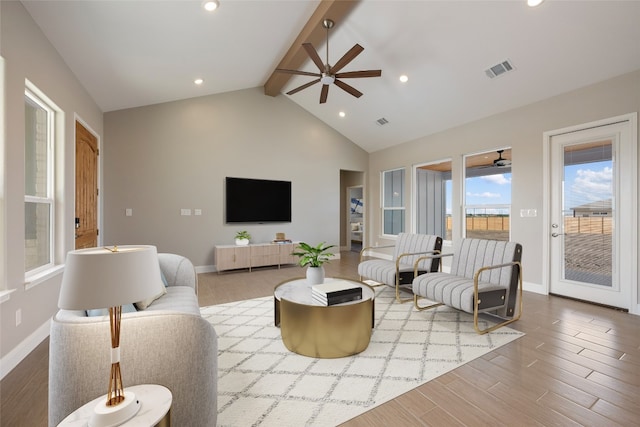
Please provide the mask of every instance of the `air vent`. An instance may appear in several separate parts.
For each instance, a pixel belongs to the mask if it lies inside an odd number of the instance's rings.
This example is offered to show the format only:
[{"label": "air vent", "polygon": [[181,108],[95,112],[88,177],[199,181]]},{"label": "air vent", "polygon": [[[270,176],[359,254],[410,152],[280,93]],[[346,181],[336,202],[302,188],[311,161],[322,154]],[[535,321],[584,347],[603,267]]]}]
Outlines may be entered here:
[{"label": "air vent", "polygon": [[502,75],[506,73],[514,70],[515,68],[511,62],[508,59],[495,65],[485,70],[486,75],[490,78],[494,78]]},{"label": "air vent", "polygon": [[387,119],[383,117],[377,120],[376,119],[376,123],[380,126],[381,126],[385,125],[389,123]]}]

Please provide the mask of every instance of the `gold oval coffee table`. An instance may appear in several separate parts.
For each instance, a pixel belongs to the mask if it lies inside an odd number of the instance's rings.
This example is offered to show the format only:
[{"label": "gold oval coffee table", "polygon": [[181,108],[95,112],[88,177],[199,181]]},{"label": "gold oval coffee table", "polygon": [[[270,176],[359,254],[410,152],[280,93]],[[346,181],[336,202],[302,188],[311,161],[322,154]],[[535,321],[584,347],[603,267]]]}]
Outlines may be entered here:
[{"label": "gold oval coffee table", "polygon": [[374,302],[375,294],[373,288],[361,282],[343,278],[326,278],[325,283],[337,280],[345,280],[362,288],[362,299],[329,306],[322,305],[313,299],[310,285],[304,277],[283,282],[274,289],[274,309],[275,325],[280,326],[283,343],[289,350],[302,355],[319,358],[335,358],[344,357],[359,353],[366,349],[369,344],[374,320]]}]

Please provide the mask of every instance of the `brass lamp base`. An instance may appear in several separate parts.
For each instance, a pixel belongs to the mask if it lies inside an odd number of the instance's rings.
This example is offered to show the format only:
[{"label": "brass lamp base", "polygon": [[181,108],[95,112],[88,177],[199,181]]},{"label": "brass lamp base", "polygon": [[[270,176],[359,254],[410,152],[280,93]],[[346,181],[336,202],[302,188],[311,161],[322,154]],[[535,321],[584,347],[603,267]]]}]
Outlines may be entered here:
[{"label": "brass lamp base", "polygon": [[121,425],[135,416],[142,405],[133,392],[125,391],[124,394],[124,399],[118,405],[110,406],[107,403],[106,399],[101,399],[94,409],[94,412],[89,421],[89,427],[113,427]]}]

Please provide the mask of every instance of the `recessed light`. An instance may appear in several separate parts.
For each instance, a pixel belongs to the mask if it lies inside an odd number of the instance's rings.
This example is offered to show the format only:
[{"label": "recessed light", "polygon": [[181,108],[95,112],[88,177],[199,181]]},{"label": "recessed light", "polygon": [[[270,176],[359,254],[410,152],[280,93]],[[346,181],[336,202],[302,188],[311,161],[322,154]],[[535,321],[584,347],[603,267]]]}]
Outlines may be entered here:
[{"label": "recessed light", "polygon": [[203,8],[208,11],[211,12],[215,10],[219,7],[219,1],[217,0],[204,0],[202,4]]},{"label": "recessed light", "polygon": [[527,0],[527,3],[529,7],[535,7],[541,4],[544,0]]},{"label": "recessed light", "polygon": [[343,111],[341,111],[337,114],[341,117],[344,118],[346,115],[347,114]]},{"label": "recessed light", "polygon": [[194,80],[194,83],[197,85],[202,85],[204,81],[202,78],[198,78]]},{"label": "recessed light", "polygon": [[406,75],[401,75],[399,78],[399,79],[402,83],[406,83],[408,80],[408,76]]}]

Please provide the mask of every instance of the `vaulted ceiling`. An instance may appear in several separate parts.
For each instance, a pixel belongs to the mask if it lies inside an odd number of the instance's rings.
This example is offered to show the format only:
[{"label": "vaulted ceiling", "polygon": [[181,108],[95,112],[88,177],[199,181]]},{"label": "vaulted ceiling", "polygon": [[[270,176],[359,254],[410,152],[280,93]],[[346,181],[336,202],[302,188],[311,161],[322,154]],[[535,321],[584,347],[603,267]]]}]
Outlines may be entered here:
[{"label": "vaulted ceiling", "polygon": [[[640,68],[640,1],[571,1],[547,0],[537,8],[529,8],[524,0],[488,1],[367,0],[363,1],[261,0],[221,0],[218,10],[206,13],[199,0],[45,1],[21,1],[95,101],[105,112],[181,99],[263,86],[266,93],[284,95],[365,149],[371,152],[566,92]],[[382,69],[382,77],[349,79],[348,83],[364,94],[358,99],[332,84],[326,103],[320,104],[320,83],[290,96],[283,93],[314,79],[306,76],[274,76],[273,71],[278,67],[318,72],[299,45],[310,40],[324,61],[326,32],[319,24],[325,16],[337,22],[329,34],[329,62],[333,64],[357,42],[365,49],[341,71]],[[515,70],[490,80],[485,69],[509,59]],[[398,81],[401,74],[409,76],[406,84]],[[193,84],[195,78],[205,79],[200,87]],[[381,127],[377,120],[384,118],[389,122]]]}]

